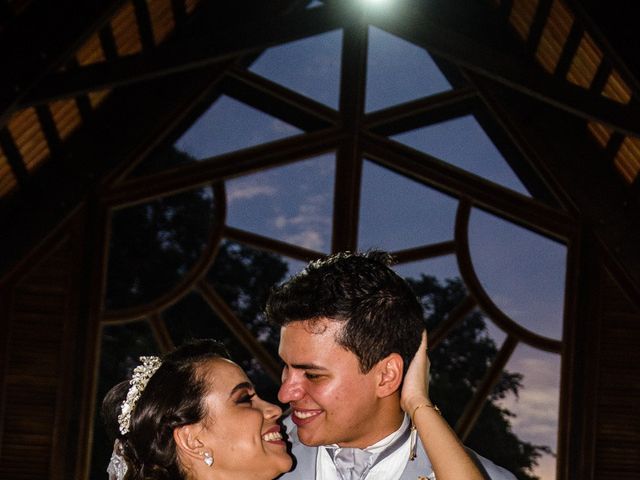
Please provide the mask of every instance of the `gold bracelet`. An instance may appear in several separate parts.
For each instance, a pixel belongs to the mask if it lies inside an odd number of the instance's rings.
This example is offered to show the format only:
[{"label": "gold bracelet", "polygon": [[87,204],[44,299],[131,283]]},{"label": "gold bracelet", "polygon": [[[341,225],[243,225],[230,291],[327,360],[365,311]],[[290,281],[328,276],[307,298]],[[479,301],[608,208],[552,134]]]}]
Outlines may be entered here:
[{"label": "gold bracelet", "polygon": [[424,403],[420,404],[414,408],[410,418],[413,424],[416,411],[420,408],[423,407],[428,407],[434,409],[437,413],[441,415],[441,411],[440,410],[436,405],[428,403]]}]

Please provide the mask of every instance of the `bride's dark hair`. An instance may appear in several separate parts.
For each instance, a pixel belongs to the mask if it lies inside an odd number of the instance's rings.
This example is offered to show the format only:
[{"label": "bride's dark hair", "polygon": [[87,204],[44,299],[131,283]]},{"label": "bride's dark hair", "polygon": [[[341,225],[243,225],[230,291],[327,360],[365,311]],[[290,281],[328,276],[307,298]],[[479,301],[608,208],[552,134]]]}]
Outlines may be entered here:
[{"label": "bride's dark hair", "polygon": [[102,415],[108,432],[114,440],[119,438],[128,468],[126,480],[175,480],[185,478],[178,461],[176,447],[173,437],[173,430],[178,427],[196,423],[202,420],[207,413],[202,399],[207,393],[205,379],[198,371],[198,367],[208,360],[215,358],[230,358],[223,344],[213,340],[195,340],[180,346],[163,358],[162,364],[150,379],[135,406],[131,419],[129,432],[123,436],[119,431],[118,416],[129,387],[128,379],[114,386],[106,395],[102,404]]}]

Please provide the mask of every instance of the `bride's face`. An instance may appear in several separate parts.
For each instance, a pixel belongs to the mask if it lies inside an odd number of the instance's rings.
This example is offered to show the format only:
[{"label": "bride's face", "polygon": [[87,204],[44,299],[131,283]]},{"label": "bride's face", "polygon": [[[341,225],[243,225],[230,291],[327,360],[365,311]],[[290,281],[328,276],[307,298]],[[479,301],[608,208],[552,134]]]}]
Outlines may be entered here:
[{"label": "bride's face", "polygon": [[228,473],[233,478],[244,478],[271,479],[291,468],[292,460],[286,450],[286,445],[281,436],[281,428],[277,421],[283,412],[279,407],[263,400],[256,394],[253,386],[242,369],[233,362],[223,359],[215,359],[207,363],[205,376],[209,392],[205,397],[207,415],[203,421],[200,439],[212,452],[214,463],[211,468],[219,473]]}]

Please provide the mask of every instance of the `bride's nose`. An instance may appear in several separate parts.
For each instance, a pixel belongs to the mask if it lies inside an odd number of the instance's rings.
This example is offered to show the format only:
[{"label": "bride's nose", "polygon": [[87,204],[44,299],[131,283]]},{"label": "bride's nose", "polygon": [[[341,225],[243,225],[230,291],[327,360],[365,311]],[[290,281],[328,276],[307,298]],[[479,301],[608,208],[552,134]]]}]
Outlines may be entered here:
[{"label": "bride's nose", "polygon": [[262,408],[263,415],[265,419],[275,419],[279,418],[282,414],[282,409],[278,406],[274,404],[264,401]]}]

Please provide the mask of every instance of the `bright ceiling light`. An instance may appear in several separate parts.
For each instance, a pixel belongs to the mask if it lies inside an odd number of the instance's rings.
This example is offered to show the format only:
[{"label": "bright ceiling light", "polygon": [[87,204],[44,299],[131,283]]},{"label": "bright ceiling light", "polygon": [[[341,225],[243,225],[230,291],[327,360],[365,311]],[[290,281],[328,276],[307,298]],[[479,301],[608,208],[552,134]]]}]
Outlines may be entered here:
[{"label": "bright ceiling light", "polygon": [[360,0],[360,3],[370,6],[386,6],[390,5],[393,1],[394,0]]}]

